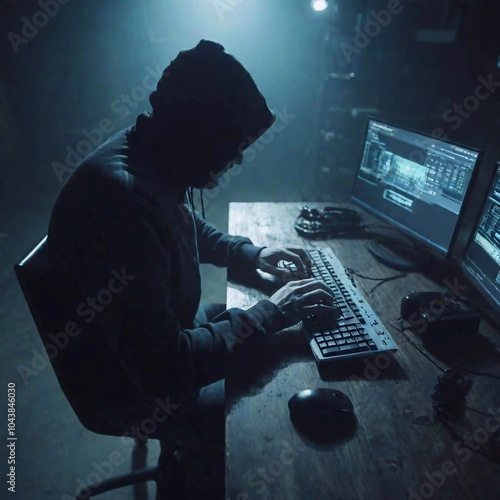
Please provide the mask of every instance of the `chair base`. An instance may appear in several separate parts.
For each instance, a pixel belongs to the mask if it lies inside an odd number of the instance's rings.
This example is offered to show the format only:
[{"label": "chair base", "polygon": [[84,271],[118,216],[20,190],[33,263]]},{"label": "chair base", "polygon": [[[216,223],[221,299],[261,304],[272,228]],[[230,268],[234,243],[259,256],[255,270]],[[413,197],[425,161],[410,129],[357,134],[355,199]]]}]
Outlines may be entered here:
[{"label": "chair base", "polygon": [[[127,486],[131,486],[150,481],[156,481],[157,499],[176,498],[176,494],[178,486],[176,483],[175,472],[176,465],[175,448],[164,445],[161,451],[157,467],[151,468],[144,468],[90,485],[79,492],[76,498],[78,500],[86,500],[106,492]],[[136,446],[133,455],[133,464],[135,455],[146,452],[146,442],[136,440]]]},{"label": "chair base", "polygon": [[141,470],[104,480],[101,482],[90,485],[79,492],[76,498],[78,500],[85,500],[108,491],[114,490],[119,488],[153,480],[158,481],[160,476],[159,469],[160,468],[156,467]]}]

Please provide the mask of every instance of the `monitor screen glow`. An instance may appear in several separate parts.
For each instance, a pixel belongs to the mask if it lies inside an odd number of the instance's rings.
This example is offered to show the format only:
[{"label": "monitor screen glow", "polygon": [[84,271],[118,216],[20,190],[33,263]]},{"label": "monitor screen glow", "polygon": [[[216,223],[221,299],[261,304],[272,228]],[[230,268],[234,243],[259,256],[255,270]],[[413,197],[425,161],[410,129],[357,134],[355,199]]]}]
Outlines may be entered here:
[{"label": "monitor screen glow", "polygon": [[499,312],[500,310],[500,163],[489,192],[475,230],[470,240],[461,266],[476,287]]},{"label": "monitor screen glow", "polygon": [[469,185],[480,156],[480,152],[370,118],[368,126],[360,167],[353,187],[352,199],[367,210],[442,253],[449,254],[455,236],[457,225]]}]

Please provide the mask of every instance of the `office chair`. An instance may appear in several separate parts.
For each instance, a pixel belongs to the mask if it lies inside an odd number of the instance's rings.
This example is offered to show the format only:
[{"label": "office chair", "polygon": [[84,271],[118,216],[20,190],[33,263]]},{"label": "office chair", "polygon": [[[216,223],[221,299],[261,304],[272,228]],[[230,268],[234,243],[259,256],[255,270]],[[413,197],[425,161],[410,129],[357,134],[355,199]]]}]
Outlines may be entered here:
[{"label": "office chair", "polygon": [[[47,256],[47,236],[45,236],[37,246],[25,257],[18,263],[14,265],[14,270],[26,301],[44,346],[49,342],[47,335],[54,330],[54,324],[61,298],[51,284],[51,279],[48,267]],[[164,481],[175,466],[175,447],[170,448],[162,446],[162,450],[157,467],[132,472],[91,485],[77,495],[77,499],[86,499],[111,490],[152,480],[157,484],[157,499],[166,499]],[[64,393],[68,397],[68,388],[66,380],[68,368],[71,368],[71,363],[65,362],[60,355],[49,356],[53,369]],[[71,405],[80,421],[87,429],[100,434],[107,435],[121,436],[123,432],[106,429],[102,431],[91,425],[70,400]],[[138,446],[145,443],[136,441]],[[168,492],[175,494],[172,490]]]}]

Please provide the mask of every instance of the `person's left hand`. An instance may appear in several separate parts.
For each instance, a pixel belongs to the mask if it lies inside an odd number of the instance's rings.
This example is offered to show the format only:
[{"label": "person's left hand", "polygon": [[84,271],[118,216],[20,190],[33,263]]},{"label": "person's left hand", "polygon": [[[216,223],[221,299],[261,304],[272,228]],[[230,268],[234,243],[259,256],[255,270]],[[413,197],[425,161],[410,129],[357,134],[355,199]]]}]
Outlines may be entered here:
[{"label": "person's left hand", "polygon": [[[269,247],[262,250],[258,256],[256,262],[257,269],[270,274],[280,277],[283,282],[287,282],[296,279],[302,279],[309,278],[312,273],[312,262],[307,252],[303,249],[299,247]],[[287,261],[293,263],[298,271],[294,273],[287,269],[282,267],[278,267],[279,261]]]}]

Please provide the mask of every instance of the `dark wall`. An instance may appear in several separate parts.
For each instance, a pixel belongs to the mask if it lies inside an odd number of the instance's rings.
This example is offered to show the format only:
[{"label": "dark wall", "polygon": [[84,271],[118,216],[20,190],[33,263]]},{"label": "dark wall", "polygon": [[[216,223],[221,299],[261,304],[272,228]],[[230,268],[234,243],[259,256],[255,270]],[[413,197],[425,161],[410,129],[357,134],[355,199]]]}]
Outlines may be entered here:
[{"label": "dark wall", "polygon": [[[364,28],[372,13],[387,9],[388,0],[337,0],[328,13],[312,13],[309,0],[248,0],[217,3],[219,10],[211,0],[122,0],[110,3],[97,0],[0,0],[1,59],[0,74],[0,233],[25,234],[33,240],[44,234],[53,202],[77,160],[74,150],[84,156],[112,133],[133,123],[136,114],[150,109],[147,96],[162,69],[183,49],[194,46],[202,37],[219,41],[248,68],[271,106],[288,117],[284,129],[248,159],[246,171],[234,180],[231,191],[237,200],[283,199],[285,192],[316,199],[322,193],[329,197],[332,181],[316,183],[316,174],[321,164],[318,153],[326,103],[330,99],[344,106],[375,106],[380,116],[429,133],[440,127],[450,139],[488,150],[488,164],[494,163],[499,94],[497,90],[455,129],[442,118],[448,109],[474,93],[479,77],[487,77],[490,72],[500,81],[496,64],[499,53],[497,11],[493,1],[463,0],[436,2],[429,0],[401,0],[402,10],[349,64],[334,57],[339,48],[324,39],[334,15],[337,29],[345,41],[353,41],[357,28]],[[362,113],[357,115],[353,127],[329,153],[334,158],[343,157],[346,183],[342,193],[347,194],[361,144],[365,117]],[[416,43],[417,30],[456,29],[457,36],[454,44]],[[347,90],[336,84],[323,85],[323,74],[342,67],[356,72],[355,84]],[[340,175],[341,170],[333,168],[333,175]],[[0,250],[6,256],[5,244]]]},{"label": "dark wall", "polygon": [[[60,187],[59,178],[52,172],[54,160],[63,164],[69,148],[76,150],[80,142],[86,140],[86,131],[98,129],[115,131],[131,124],[138,113],[150,109],[147,96],[162,70],[181,49],[192,47],[203,37],[218,40],[248,68],[272,107],[296,115],[287,131],[287,138],[277,137],[272,164],[276,180],[295,163],[311,132],[312,106],[318,79],[318,52],[321,39],[321,20],[303,15],[309,8],[308,2],[265,2],[248,0],[227,10],[217,11],[211,1],[137,1],[103,2],[88,0],[59,5],[59,12],[31,38],[23,39],[2,37],[2,52],[6,62],[3,77],[7,90],[7,101],[25,151],[34,157],[36,173],[55,194]],[[5,6],[6,15],[2,20],[3,32],[23,36],[23,32],[31,34],[23,18],[31,22],[41,9],[37,2],[23,2]],[[269,160],[265,154],[259,154],[259,164]],[[110,119],[112,124],[104,127],[101,121]],[[97,143],[100,135],[96,132],[93,137]]]}]

